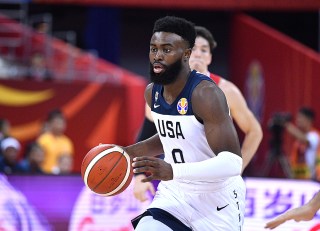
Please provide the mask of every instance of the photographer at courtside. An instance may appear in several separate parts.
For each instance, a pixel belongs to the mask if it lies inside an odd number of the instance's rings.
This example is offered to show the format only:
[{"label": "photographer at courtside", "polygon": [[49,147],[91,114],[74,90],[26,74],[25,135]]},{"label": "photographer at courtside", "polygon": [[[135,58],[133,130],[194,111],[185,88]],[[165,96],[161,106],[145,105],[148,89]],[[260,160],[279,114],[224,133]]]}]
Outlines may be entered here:
[{"label": "photographer at courtside", "polygon": [[314,128],[315,112],[310,108],[305,107],[301,107],[298,111],[295,120],[295,124],[289,121],[285,121],[284,126],[287,132],[295,138],[295,141],[292,148],[292,152],[290,156],[290,160],[293,174],[295,179],[305,179],[320,180],[320,132]]}]

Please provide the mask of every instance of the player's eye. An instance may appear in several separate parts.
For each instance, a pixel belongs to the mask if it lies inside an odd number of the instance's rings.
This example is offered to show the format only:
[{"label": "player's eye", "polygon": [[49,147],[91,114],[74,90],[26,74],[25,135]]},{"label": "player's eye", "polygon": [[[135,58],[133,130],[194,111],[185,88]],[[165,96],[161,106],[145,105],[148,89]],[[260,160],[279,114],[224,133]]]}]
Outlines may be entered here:
[{"label": "player's eye", "polygon": [[168,48],[164,48],[163,51],[165,53],[170,53],[171,51],[172,50]]},{"label": "player's eye", "polygon": [[157,52],[157,49],[153,47],[150,47],[150,52],[155,53]]}]

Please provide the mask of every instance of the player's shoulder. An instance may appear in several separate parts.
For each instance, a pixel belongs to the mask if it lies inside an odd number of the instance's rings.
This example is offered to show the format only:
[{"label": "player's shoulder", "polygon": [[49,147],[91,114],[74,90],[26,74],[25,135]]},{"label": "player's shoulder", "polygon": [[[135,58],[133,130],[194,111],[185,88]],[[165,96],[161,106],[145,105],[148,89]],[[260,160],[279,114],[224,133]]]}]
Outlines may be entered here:
[{"label": "player's shoulder", "polygon": [[238,87],[235,84],[228,80],[224,79],[219,86],[225,95],[229,106],[232,112],[240,110],[243,112],[247,111],[248,110],[246,102],[244,97],[242,93]]},{"label": "player's shoulder", "polygon": [[211,85],[213,86],[217,84],[208,76],[204,74],[197,71],[194,71],[191,73],[192,77],[192,84],[194,84],[194,86],[198,87],[198,85],[203,86],[201,87],[206,86],[211,86]]},{"label": "player's shoulder", "polygon": [[146,92],[152,91],[154,84],[155,83],[150,83],[146,86],[145,91]]},{"label": "player's shoulder", "polygon": [[[229,111],[225,95],[219,87],[213,82],[205,81],[201,81],[194,90],[192,94],[191,100],[194,114],[198,117],[203,120],[211,118],[214,113],[215,119],[225,114]],[[221,113],[224,111],[226,113]]]},{"label": "player's shoulder", "polygon": [[150,108],[151,103],[152,91],[154,84],[155,83],[150,83],[146,86],[144,94],[144,99],[145,97],[146,102],[149,106]]},{"label": "player's shoulder", "polygon": [[207,100],[209,99],[213,99],[223,97],[223,93],[219,87],[212,81],[208,81],[209,77],[208,78],[208,79],[205,78],[199,82],[197,86],[195,87],[193,92],[192,95],[192,100],[198,101],[202,101],[204,104],[209,101]]},{"label": "player's shoulder", "polygon": [[221,79],[221,81],[219,85],[219,86],[226,95],[229,95],[237,97],[240,96],[242,97],[242,94],[240,90],[235,84],[230,81],[226,79]]},{"label": "player's shoulder", "polygon": [[216,82],[210,77],[202,73],[196,71],[193,73],[195,77],[198,77],[195,79],[199,79],[198,80],[201,84],[201,86],[217,86]]}]

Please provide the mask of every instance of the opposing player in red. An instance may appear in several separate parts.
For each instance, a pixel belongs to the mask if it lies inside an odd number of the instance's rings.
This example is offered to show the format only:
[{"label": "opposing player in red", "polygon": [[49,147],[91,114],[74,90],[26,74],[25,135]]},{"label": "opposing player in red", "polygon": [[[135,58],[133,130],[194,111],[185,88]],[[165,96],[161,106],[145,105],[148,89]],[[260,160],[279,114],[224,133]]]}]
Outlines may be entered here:
[{"label": "opposing player in red", "polygon": [[197,70],[199,72],[205,74],[215,81],[224,93],[227,99],[228,105],[230,109],[232,117],[236,123],[245,135],[242,145],[241,151],[243,160],[243,170],[245,169],[256,152],[263,136],[261,126],[253,114],[248,107],[246,102],[238,87],[231,82],[219,76],[209,72],[208,67],[212,61],[213,51],[216,48],[217,44],[209,30],[200,26],[196,26],[197,37],[189,61],[191,69]]},{"label": "opposing player in red", "polygon": [[[182,18],[168,16],[158,19],[155,23],[150,43],[149,55],[151,84],[147,86],[145,93],[145,99],[150,108],[157,130],[157,134],[148,139],[124,148],[127,153],[133,158],[134,173],[150,173],[143,181],[149,182],[155,179],[161,180],[154,198],[147,211],[132,221],[136,231],[213,231],[242,230],[244,218],[245,200],[245,185],[241,176],[242,164],[241,151],[238,137],[232,120],[225,96],[219,87],[207,76],[190,69],[189,60],[195,41],[196,35],[194,24]],[[164,159],[156,158],[161,153],[165,154]]]},{"label": "opposing player in red", "polygon": [[[263,136],[261,126],[253,114],[248,107],[246,101],[238,88],[231,82],[219,76],[209,72],[208,67],[211,63],[213,58],[213,50],[217,47],[217,43],[214,39],[210,31],[205,28],[200,26],[195,27],[197,35],[195,42],[189,61],[190,67],[195,70],[212,78],[225,94],[231,113],[233,119],[245,135],[242,145],[241,151],[243,160],[243,166],[242,171],[245,169],[256,152]],[[135,176],[134,194],[137,199],[141,201],[148,200],[147,191],[154,195],[155,191],[154,184],[148,183],[142,183],[141,180],[145,178],[145,175],[141,174]],[[145,119],[141,133],[141,140],[154,134],[154,129],[153,120],[150,112],[150,108],[146,105]]]}]

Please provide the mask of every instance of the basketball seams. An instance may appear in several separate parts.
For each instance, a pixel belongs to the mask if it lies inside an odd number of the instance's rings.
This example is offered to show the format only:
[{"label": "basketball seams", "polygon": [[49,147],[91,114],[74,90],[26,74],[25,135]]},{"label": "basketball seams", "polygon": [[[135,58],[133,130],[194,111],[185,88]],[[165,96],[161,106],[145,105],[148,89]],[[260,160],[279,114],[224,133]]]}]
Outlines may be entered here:
[{"label": "basketball seams", "polygon": [[129,155],[123,150],[119,151],[122,152],[123,156],[126,158],[127,162],[127,170],[125,176],[122,181],[117,188],[112,191],[103,195],[108,196],[109,196],[114,194],[118,192],[126,183],[129,177],[131,169],[131,163]]},{"label": "basketball seams", "polygon": [[[117,146],[112,147],[114,148],[110,148],[103,151],[94,157],[89,163],[85,171],[83,179],[84,177],[84,182],[87,187],[90,188],[88,185],[88,177],[92,169],[99,160],[105,156],[113,152],[118,152],[122,153],[122,155],[117,162],[118,163],[121,159],[123,155],[126,159],[127,163],[127,170],[125,175],[122,181],[117,188],[110,192],[105,194],[96,193],[96,194],[101,195],[109,196],[114,194],[118,192],[126,183],[130,175],[131,167],[131,163],[129,155],[121,148]],[[101,183],[105,178],[104,179],[97,185],[101,184]],[[109,171],[111,172],[113,168]],[[97,187],[96,185],[95,189]]]},{"label": "basketball seams", "polygon": [[85,170],[84,177],[84,181],[86,185],[87,187],[88,185],[88,176],[91,170],[98,160],[99,160],[106,155],[113,151],[119,151],[119,148],[115,147],[111,148],[105,150],[101,152],[92,159],[89,163]]},{"label": "basketball seams", "polygon": [[[118,163],[119,163],[123,156],[121,154],[120,156],[117,161],[116,161],[114,165],[105,176],[101,179],[99,183],[97,183],[95,187],[92,189],[94,190],[101,185],[101,184],[109,175],[113,170],[116,166],[117,168]],[[111,152],[109,153],[107,154],[109,154],[113,153]],[[95,166],[94,164],[93,167]]]}]

